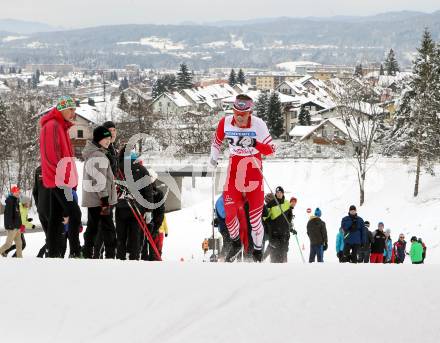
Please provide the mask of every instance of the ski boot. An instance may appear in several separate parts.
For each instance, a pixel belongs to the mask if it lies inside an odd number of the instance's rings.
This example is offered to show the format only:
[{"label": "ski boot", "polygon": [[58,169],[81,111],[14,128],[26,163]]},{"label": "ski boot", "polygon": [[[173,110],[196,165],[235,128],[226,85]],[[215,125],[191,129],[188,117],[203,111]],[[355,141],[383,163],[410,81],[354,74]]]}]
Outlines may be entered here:
[{"label": "ski boot", "polygon": [[236,239],[238,240],[232,241],[231,247],[225,259],[225,262],[234,262],[234,261],[242,250],[242,245],[240,239]]},{"label": "ski boot", "polygon": [[263,256],[262,250],[255,250],[254,248],[253,253],[253,258],[254,262],[260,263],[262,262],[262,258]]}]

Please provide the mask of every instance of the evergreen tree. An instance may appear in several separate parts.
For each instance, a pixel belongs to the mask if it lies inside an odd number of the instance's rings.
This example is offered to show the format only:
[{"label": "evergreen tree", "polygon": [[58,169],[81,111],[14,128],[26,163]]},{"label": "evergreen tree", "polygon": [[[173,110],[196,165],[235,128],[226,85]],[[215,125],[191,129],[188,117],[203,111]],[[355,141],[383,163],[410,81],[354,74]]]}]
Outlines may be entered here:
[{"label": "evergreen tree", "polygon": [[272,92],[269,98],[267,113],[267,118],[268,118],[267,122],[269,130],[271,134],[274,138],[278,138],[283,132],[283,118],[281,104],[279,97],[277,92]]},{"label": "evergreen tree", "polygon": [[396,72],[399,72],[399,66],[394,53],[393,49],[390,49],[390,50],[386,59],[384,63],[385,67],[386,72],[387,70],[387,75],[396,75]]},{"label": "evergreen tree", "polygon": [[36,84],[40,83],[40,78],[41,74],[39,69],[38,68],[35,74],[36,83],[38,83]]},{"label": "evergreen tree", "polygon": [[363,75],[363,69],[362,64],[358,64],[360,65],[356,65],[354,75],[358,77],[362,77]]},{"label": "evergreen tree", "polygon": [[120,83],[119,90],[122,91],[129,88],[129,82],[127,78],[128,77],[124,77],[121,81]]},{"label": "evergreen tree", "polygon": [[267,92],[261,92],[255,105],[256,115],[260,118],[264,120],[266,122],[268,121],[268,117],[267,115],[268,111],[269,97]]},{"label": "evergreen tree", "polygon": [[80,86],[80,82],[76,77],[73,83],[73,87],[76,88]]},{"label": "evergreen tree", "polygon": [[176,82],[177,83],[175,75],[171,74],[166,74],[158,79],[154,84],[152,90],[152,95],[153,99],[155,99],[162,94],[166,92],[174,92],[177,88]]},{"label": "evergreen tree", "polygon": [[396,153],[406,159],[414,156],[416,160],[416,178],[414,188],[414,196],[416,197],[419,193],[419,185],[421,168],[425,168],[427,172],[433,173],[434,164],[440,155],[440,125],[438,115],[440,112],[440,83],[439,52],[435,45],[428,30],[424,31],[421,46],[418,50],[418,54],[413,66],[413,75],[405,92],[395,117],[395,122],[389,138],[389,143],[386,149],[387,153]]},{"label": "evergreen tree", "polygon": [[36,74],[32,75],[31,83],[31,87],[32,89],[36,89],[38,84],[38,81],[36,75],[34,75]]},{"label": "evergreen tree", "polygon": [[234,69],[232,69],[229,76],[228,82],[231,87],[235,86],[237,83],[236,74]]},{"label": "evergreen tree", "polygon": [[240,69],[237,75],[237,80],[236,78],[237,83],[241,85],[246,83],[245,76],[245,75],[242,69]]},{"label": "evergreen tree", "polygon": [[155,99],[167,91],[164,80],[161,78],[160,78],[153,84],[152,91],[152,95],[153,99]]},{"label": "evergreen tree", "polygon": [[177,80],[175,75],[173,74],[167,74],[162,77],[167,93],[168,92],[173,92],[177,90]]},{"label": "evergreen tree", "polygon": [[382,63],[380,66],[379,76],[380,74],[381,76],[384,75],[384,68]]},{"label": "evergreen tree", "polygon": [[311,124],[311,119],[310,112],[306,109],[303,106],[298,117],[299,125],[304,126],[310,126]]},{"label": "evergreen tree", "polygon": [[8,108],[0,98],[0,145],[3,149],[0,149],[0,160],[4,160],[8,157],[10,148],[12,143],[13,136],[11,135],[12,123],[11,119],[8,114]]},{"label": "evergreen tree", "polygon": [[118,104],[118,108],[120,108],[122,110],[126,111],[128,107],[128,102],[126,98],[126,96],[124,92],[121,92]]},{"label": "evergreen tree", "polygon": [[0,74],[4,75],[5,73],[4,67],[2,66],[0,66]]},{"label": "evergreen tree", "polygon": [[189,72],[188,67],[185,63],[181,63],[180,66],[179,72],[177,74],[177,86],[178,90],[188,89],[189,88],[193,88],[192,78],[192,74]]},{"label": "evergreen tree", "polygon": [[22,69],[20,67],[18,70],[18,74],[22,74]]}]

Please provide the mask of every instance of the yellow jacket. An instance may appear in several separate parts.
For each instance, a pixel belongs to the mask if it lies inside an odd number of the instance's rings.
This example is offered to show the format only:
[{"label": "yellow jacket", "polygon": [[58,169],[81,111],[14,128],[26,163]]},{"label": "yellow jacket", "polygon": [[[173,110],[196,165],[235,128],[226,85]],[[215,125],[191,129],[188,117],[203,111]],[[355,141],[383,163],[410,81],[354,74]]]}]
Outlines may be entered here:
[{"label": "yellow jacket", "polygon": [[24,225],[26,229],[31,229],[33,225],[32,223],[28,221],[28,213],[29,209],[26,207],[21,203],[20,202],[19,207],[21,217],[21,221],[22,225]]},{"label": "yellow jacket", "polygon": [[166,216],[164,214],[164,218],[161,226],[159,229],[159,233],[169,234],[168,233],[168,228],[166,220]]}]

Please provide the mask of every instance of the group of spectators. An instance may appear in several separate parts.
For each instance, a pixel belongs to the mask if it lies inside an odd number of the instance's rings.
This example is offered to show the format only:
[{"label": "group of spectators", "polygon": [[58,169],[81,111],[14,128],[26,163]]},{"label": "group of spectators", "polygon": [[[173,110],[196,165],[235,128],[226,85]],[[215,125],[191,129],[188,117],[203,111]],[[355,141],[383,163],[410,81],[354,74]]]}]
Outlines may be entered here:
[{"label": "group of spectators", "polygon": [[[417,264],[425,263],[426,247],[421,238],[412,237],[410,249],[408,253],[404,233],[400,234],[398,240],[393,243],[390,229],[385,230],[384,223],[379,221],[376,231],[370,231],[370,223],[358,216],[356,207],[351,205],[347,216],[343,217],[339,231],[336,237],[336,252],[340,263],[404,263],[406,256],[409,255],[412,263]],[[265,195],[265,203],[263,211],[263,222],[265,230],[264,237],[264,247],[263,260],[269,257],[272,263],[287,263],[287,253],[289,249],[290,234],[297,235],[292,222],[294,218],[293,211],[298,200],[293,197],[289,200],[285,199],[283,187],[279,186],[274,194],[270,193]],[[318,262],[324,262],[324,253],[328,248],[328,238],[326,224],[322,219],[322,212],[320,208],[316,208],[312,213],[311,209],[307,227],[307,233],[310,243],[309,263]],[[249,217],[246,197],[239,206],[240,237],[243,243],[243,259],[252,261],[252,250]],[[215,206],[216,217],[215,222],[223,239],[223,244],[219,254],[220,260],[224,260],[230,246],[231,240],[225,222],[223,194],[217,200]]]},{"label": "group of spectators", "polygon": [[411,244],[410,251],[407,253],[407,244],[404,233],[400,233],[398,240],[393,243],[391,236],[391,230],[385,229],[384,222],[379,222],[376,231],[370,231],[370,222],[362,219],[357,213],[356,206],[350,206],[348,215],[342,219],[341,226],[336,238],[336,252],[340,262],[363,263],[404,263],[406,256],[409,255],[413,264],[423,264],[426,256],[426,246],[421,239],[414,236],[410,239]]},{"label": "group of spectators", "polygon": [[[76,103],[70,96],[59,98],[57,105],[43,114],[41,121],[40,146],[41,165],[35,172],[33,195],[41,225],[46,235],[46,243],[40,250],[38,257],[64,258],[69,241],[69,258],[97,258],[143,260],[160,260],[164,236],[169,235],[165,217],[164,194],[156,182],[157,176],[155,172],[144,167],[132,147],[123,147],[119,153],[115,146],[117,131],[114,123],[110,121],[94,129],[92,140],[88,141],[82,153],[84,162],[81,206],[87,209],[87,225],[84,234],[84,243],[81,247],[79,235],[82,230],[82,214],[77,197],[78,174],[68,130],[72,127],[75,116]],[[6,200],[4,221],[7,232],[6,242],[0,249],[0,254],[6,256],[15,243],[16,256],[21,257],[25,242],[23,233],[25,229],[33,226],[32,219],[26,215],[31,200],[20,195],[21,191],[18,186],[13,186]],[[146,238],[147,231],[151,234],[150,240]],[[125,178],[129,172],[131,176],[127,182]],[[141,179],[141,186],[136,188]]]}]

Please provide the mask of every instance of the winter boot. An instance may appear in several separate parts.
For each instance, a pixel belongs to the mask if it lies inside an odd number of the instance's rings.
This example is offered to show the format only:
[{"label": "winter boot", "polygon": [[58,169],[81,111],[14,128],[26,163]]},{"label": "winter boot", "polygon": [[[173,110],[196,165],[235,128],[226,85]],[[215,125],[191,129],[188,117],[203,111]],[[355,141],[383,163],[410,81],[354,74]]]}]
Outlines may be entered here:
[{"label": "winter boot", "polygon": [[240,239],[231,242],[231,247],[225,259],[225,262],[234,262],[234,261],[241,251],[242,249],[242,245]]},{"label": "winter boot", "polygon": [[258,250],[254,249],[253,252],[253,258],[254,262],[262,262],[262,256],[263,258],[262,250]]}]

